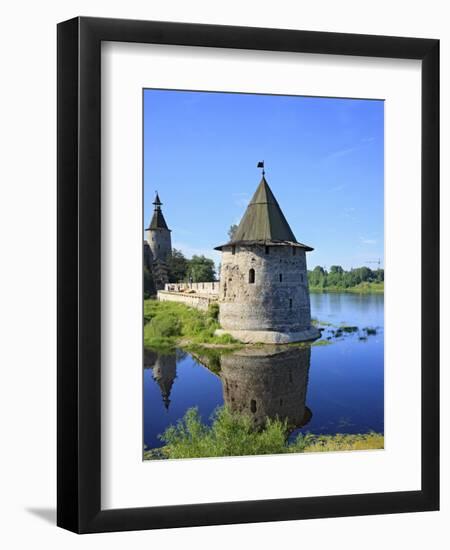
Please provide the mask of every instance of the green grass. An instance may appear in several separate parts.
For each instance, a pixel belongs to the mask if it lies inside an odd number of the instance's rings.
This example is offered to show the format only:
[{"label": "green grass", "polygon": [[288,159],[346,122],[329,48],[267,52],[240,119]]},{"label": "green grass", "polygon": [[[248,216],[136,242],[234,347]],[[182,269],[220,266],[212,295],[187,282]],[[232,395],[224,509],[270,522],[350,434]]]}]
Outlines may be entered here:
[{"label": "green grass", "polygon": [[361,294],[384,293],[384,282],[364,282],[352,287],[347,288],[338,286],[318,287],[310,286],[309,288],[310,292],[316,293],[325,292],[347,292]]},{"label": "green grass", "polygon": [[330,345],[332,344],[332,342],[328,340],[320,339],[315,341],[311,344],[311,346],[316,347],[320,347]]},{"label": "green grass", "polygon": [[233,344],[237,341],[229,335],[215,336],[213,332],[220,327],[217,319],[218,311],[216,304],[212,304],[207,312],[203,312],[185,305],[173,302],[161,302],[149,299],[144,301],[144,346],[156,349],[166,349],[173,348],[182,341],[186,341],[186,345],[217,344],[223,345]]},{"label": "green grass", "polygon": [[332,436],[318,436],[311,434],[301,434],[291,443],[287,443],[287,427],[286,422],[268,419],[265,428],[258,431],[254,430],[251,417],[244,415],[230,412],[226,407],[220,407],[214,412],[211,427],[203,424],[197,408],[190,408],[181,420],[175,425],[170,426],[159,438],[166,444],[159,450],[151,449],[144,452],[144,459],[217,457],[314,452],[378,449],[384,448],[384,435],[375,433],[350,435],[346,434],[339,434]]},{"label": "green grass", "polygon": [[221,356],[232,353],[243,347],[245,345],[236,344],[228,346],[212,347],[206,347],[200,344],[191,344],[184,347],[184,349],[190,353],[198,361],[211,371],[217,375],[220,375],[221,369]]},{"label": "green grass", "polygon": [[[290,448],[292,452],[319,452],[342,451],[367,450],[384,449],[384,438],[383,434],[372,432],[364,434],[347,434],[325,435],[317,435],[307,434],[303,436],[299,436],[294,444]],[[298,445],[300,450],[295,450]]]}]

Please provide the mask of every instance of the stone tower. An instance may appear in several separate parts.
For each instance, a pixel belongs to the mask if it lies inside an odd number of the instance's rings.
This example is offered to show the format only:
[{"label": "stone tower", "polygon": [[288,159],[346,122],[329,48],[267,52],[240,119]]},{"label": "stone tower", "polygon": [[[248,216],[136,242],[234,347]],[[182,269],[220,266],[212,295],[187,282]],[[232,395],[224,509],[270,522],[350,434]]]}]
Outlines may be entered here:
[{"label": "stone tower", "polygon": [[219,320],[223,331],[244,342],[280,343],[313,340],[320,336],[320,332],[311,325],[310,302],[307,275],[306,252],[314,249],[297,241],[285,217],[266,180],[263,171],[263,176],[231,241],[215,248],[222,252],[219,298],[220,308]]},{"label": "stone tower", "polygon": [[223,385],[224,402],[232,412],[244,413],[252,418],[255,428],[263,428],[268,418],[273,419],[277,418],[287,422],[288,430],[294,430],[303,427],[310,421],[312,414],[310,410],[306,405],[306,400],[311,350],[309,345],[303,348],[294,347],[289,349],[268,351],[262,348],[245,348],[235,353],[223,355],[221,359],[221,368],[220,375]]},{"label": "stone tower", "polygon": [[151,252],[153,261],[158,261],[166,262],[172,251],[171,244],[171,231],[168,227],[164,218],[161,208],[162,204],[159,197],[157,192],[153,203],[154,207],[153,215],[149,226],[146,230],[146,236]]},{"label": "stone tower", "polygon": [[164,218],[161,208],[162,204],[157,192],[153,203],[154,207],[153,215],[149,226],[146,230],[146,240],[144,244],[144,265],[149,268],[152,274],[156,290],[162,290],[168,281],[168,269],[167,262],[172,253],[171,242],[171,231],[168,227]]}]

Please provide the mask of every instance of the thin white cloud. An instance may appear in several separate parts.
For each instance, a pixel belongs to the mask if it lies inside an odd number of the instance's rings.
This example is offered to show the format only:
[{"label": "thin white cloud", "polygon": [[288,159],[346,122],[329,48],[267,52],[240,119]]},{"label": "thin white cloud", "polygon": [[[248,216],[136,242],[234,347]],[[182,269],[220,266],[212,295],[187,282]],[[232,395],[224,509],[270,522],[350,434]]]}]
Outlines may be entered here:
[{"label": "thin white cloud", "polygon": [[347,218],[354,219],[354,214],[356,210],[354,207],[347,207],[343,209],[343,216]]},{"label": "thin white cloud", "polygon": [[359,144],[349,147],[330,152],[329,154],[324,157],[326,161],[335,159],[343,157],[351,154],[362,149],[369,143],[375,141],[375,137],[365,137],[361,138]]},{"label": "thin white cloud", "polygon": [[342,149],[332,152],[327,155],[326,154],[325,160],[332,160],[346,156],[360,149],[360,146],[353,146],[355,147],[351,147]]},{"label": "thin white cloud", "polygon": [[343,190],[348,186],[345,184],[341,184],[336,186],[332,188],[331,187],[331,191],[333,191],[338,192]]},{"label": "thin white cloud", "polygon": [[246,208],[250,201],[250,197],[248,193],[242,192],[244,193],[233,193],[232,195],[234,204],[241,209]]},{"label": "thin white cloud", "polygon": [[363,244],[372,245],[377,244],[377,240],[372,238],[370,238],[360,237],[360,242]]}]

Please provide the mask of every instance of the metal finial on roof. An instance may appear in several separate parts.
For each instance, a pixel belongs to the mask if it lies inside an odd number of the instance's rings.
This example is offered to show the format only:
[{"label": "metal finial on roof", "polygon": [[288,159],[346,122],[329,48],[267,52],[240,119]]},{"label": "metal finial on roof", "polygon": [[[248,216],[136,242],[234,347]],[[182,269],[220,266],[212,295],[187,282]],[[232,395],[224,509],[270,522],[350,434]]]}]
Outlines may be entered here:
[{"label": "metal finial on roof", "polygon": [[155,205],[155,209],[159,208],[162,204],[162,202],[161,202],[157,191],[155,191],[155,199],[153,203]]}]

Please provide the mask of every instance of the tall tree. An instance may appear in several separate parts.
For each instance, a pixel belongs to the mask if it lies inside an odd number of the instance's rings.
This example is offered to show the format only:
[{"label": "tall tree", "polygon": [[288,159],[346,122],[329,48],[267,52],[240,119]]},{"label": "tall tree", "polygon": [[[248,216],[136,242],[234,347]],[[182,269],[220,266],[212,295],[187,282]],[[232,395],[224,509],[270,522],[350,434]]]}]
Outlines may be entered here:
[{"label": "tall tree", "polygon": [[232,224],[229,229],[227,233],[228,233],[229,240],[232,241],[234,238],[236,232],[238,228],[238,225],[236,224]]},{"label": "tall tree", "polygon": [[214,260],[207,258],[203,255],[198,256],[194,255],[191,260],[188,261],[188,275],[189,279],[192,279],[192,282],[211,282],[215,281],[215,269]]},{"label": "tall tree", "polygon": [[188,261],[180,250],[173,248],[171,256],[167,261],[169,273],[168,274],[170,283],[173,283],[185,281],[186,279],[188,267]]}]

